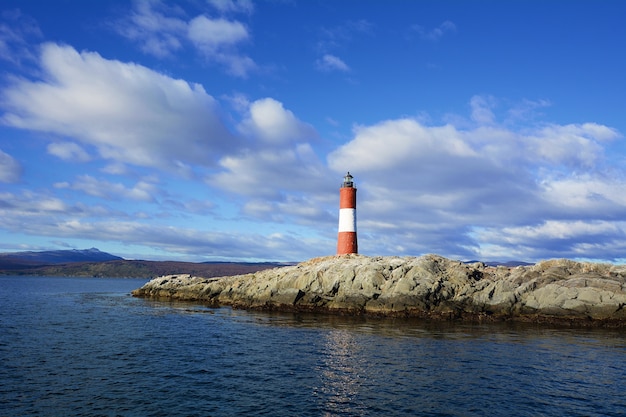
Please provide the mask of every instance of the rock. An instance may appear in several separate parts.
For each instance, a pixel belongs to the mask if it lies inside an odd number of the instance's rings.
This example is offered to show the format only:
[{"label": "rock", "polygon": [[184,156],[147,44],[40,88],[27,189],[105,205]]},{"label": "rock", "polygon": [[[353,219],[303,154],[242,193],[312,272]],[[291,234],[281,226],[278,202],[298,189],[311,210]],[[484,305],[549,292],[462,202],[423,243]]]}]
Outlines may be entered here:
[{"label": "rock", "polygon": [[344,255],[315,258],[297,265],[277,268],[244,275],[209,279],[184,275],[173,275],[156,278],[133,292],[134,296],[143,297],[207,302],[216,305],[228,305],[240,308],[295,310],[441,318],[506,320],[513,319],[541,321],[545,320],[624,324],[626,319],[626,267],[606,264],[582,263],[564,259],[544,261],[531,266],[505,267],[491,267],[481,263],[466,264],[434,255],[415,257],[370,257],[359,255]]}]

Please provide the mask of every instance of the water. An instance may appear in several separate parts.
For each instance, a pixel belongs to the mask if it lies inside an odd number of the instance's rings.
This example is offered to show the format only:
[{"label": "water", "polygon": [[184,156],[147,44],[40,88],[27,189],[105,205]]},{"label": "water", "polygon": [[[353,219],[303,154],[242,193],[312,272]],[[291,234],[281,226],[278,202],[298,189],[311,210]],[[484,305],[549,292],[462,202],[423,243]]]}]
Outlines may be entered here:
[{"label": "water", "polygon": [[129,297],[129,291],[144,284],[143,280],[34,277],[0,277],[0,416],[400,416],[616,416],[625,414],[626,330],[548,328],[533,326],[456,324],[307,315],[248,312],[224,308],[214,309],[194,304],[157,302]]}]

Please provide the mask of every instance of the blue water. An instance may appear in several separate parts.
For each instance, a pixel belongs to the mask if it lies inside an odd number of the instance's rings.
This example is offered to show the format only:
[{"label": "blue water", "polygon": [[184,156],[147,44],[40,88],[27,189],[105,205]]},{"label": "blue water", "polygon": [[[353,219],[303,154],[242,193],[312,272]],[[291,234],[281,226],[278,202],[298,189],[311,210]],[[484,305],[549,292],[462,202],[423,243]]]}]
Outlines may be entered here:
[{"label": "blue water", "polygon": [[479,325],[250,312],[191,304],[158,302],[130,297],[129,291],[144,284],[145,280],[41,277],[0,277],[0,416],[463,416],[616,416],[626,414],[626,330],[576,329],[498,324]]}]

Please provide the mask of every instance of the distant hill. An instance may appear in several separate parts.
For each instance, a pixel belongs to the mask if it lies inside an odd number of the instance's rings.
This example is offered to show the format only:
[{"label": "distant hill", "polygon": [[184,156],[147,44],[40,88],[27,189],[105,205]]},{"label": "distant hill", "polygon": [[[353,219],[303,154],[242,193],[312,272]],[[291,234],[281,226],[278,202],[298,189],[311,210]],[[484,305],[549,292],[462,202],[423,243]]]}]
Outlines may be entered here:
[{"label": "distant hill", "polygon": [[123,258],[101,251],[96,248],[90,248],[92,249],[76,250],[77,249],[69,250],[38,251],[28,251],[8,253],[0,253],[0,264],[5,263],[11,263],[15,265],[23,264],[25,265],[48,264],[59,264],[75,262],[103,262],[115,260],[123,260]]},{"label": "distant hill", "polygon": [[190,274],[209,278],[219,276],[244,274],[285,265],[280,263],[213,262],[197,263],[188,262],[128,260],[92,248],[85,250],[68,250],[32,252],[0,253],[0,274],[9,275],[73,276],[78,277],[114,277],[149,278],[172,274]]}]

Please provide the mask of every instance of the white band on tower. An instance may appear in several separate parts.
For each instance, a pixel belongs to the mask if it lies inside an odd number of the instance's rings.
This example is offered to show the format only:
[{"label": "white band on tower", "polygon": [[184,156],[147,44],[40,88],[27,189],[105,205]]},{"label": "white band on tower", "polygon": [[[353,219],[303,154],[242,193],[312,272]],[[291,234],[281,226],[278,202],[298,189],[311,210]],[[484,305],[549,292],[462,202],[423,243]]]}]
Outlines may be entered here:
[{"label": "white band on tower", "polygon": [[341,208],[339,215],[339,223],[338,232],[356,232],[356,208]]}]

